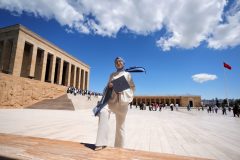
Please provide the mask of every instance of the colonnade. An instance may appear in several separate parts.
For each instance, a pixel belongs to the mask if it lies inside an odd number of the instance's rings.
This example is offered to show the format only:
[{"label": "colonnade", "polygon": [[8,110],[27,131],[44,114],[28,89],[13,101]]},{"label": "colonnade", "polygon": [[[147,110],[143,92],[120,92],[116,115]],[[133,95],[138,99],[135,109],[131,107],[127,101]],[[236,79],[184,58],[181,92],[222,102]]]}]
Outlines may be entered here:
[{"label": "colonnade", "polygon": [[175,105],[176,104],[178,104],[180,106],[185,107],[189,105],[192,107],[201,107],[201,96],[193,95],[180,95],[178,96],[135,96],[133,100],[133,103],[134,105],[142,103],[148,104],[155,103],[160,103],[165,105],[166,103],[169,106],[171,103]]},{"label": "colonnade", "polygon": [[144,97],[139,97],[135,96],[133,100],[133,103],[134,105],[142,103],[149,104],[154,103],[165,104],[170,105],[172,102],[174,105],[177,104],[181,106],[182,105],[181,100],[181,98],[179,97],[153,97],[145,96],[147,97],[142,96]]},{"label": "colonnade", "polygon": [[54,45],[24,27],[20,25],[12,26],[0,29],[0,72],[2,72],[18,76],[23,77],[29,78],[45,82],[67,86],[72,86],[80,89],[87,90],[89,87],[89,77],[90,67],[82,62],[71,56]]}]

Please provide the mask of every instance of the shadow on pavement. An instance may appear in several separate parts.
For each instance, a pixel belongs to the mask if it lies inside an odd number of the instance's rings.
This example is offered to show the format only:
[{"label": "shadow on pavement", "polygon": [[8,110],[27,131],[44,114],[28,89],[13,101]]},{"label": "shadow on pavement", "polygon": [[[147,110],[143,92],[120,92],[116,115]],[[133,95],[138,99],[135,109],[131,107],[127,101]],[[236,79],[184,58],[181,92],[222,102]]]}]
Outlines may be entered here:
[{"label": "shadow on pavement", "polygon": [[0,155],[0,160],[17,160],[19,159],[11,158],[3,156]]},{"label": "shadow on pavement", "polygon": [[81,143],[81,144],[90,149],[94,150],[95,148],[95,144],[83,143]]}]

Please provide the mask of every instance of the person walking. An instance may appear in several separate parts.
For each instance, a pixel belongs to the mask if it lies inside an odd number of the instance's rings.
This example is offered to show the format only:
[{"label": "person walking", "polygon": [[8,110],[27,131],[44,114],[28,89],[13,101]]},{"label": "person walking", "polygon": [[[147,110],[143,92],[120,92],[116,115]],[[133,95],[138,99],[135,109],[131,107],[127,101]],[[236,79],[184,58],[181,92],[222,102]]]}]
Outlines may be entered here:
[{"label": "person walking", "polygon": [[218,110],[218,106],[216,105],[215,104],[214,109],[214,110],[217,115]]},{"label": "person walking", "polygon": [[[135,85],[131,77],[130,73],[125,71],[124,67],[125,63],[123,59],[121,57],[117,57],[114,62],[116,67],[117,71],[111,74],[109,80],[107,87],[114,90],[112,90],[111,97],[108,102],[108,104],[101,110],[99,114],[99,118],[98,131],[95,146],[95,151],[100,150],[104,148],[108,145],[108,138],[109,126],[108,122],[110,117],[111,112],[115,113],[116,119],[116,124],[115,141],[114,146],[117,147],[123,148],[124,147],[125,139],[125,121],[128,110],[128,105],[133,99],[135,89]],[[116,92],[113,88],[122,87],[120,86],[115,86],[113,82],[115,80],[123,76],[129,84],[129,88],[124,90],[120,92]]]},{"label": "person walking", "polygon": [[172,103],[171,102],[170,107],[171,111],[173,111],[173,108],[174,104]]},{"label": "person walking", "polygon": [[224,104],[222,107],[222,114],[224,115],[228,114],[226,112],[226,108]]},{"label": "person walking", "polygon": [[178,103],[175,104],[176,110],[177,112],[179,108],[179,107]]},{"label": "person walking", "polygon": [[190,104],[187,105],[187,110],[190,111],[191,109],[190,108]]},{"label": "person walking", "polygon": [[238,104],[235,104],[233,108],[233,114],[235,118],[236,114],[239,118],[239,109]]}]

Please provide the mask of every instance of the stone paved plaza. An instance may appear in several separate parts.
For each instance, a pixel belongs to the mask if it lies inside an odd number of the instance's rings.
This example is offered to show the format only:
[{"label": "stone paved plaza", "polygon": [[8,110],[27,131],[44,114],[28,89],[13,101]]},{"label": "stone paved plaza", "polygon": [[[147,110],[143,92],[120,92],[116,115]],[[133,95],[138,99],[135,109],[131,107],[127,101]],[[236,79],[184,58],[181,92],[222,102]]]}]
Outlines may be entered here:
[{"label": "stone paved plaza", "polygon": [[[227,115],[208,113],[206,110],[202,111],[193,110],[188,112],[185,108],[178,111],[170,111],[169,109],[165,109],[161,112],[157,111],[140,110],[133,107],[133,109],[129,109],[126,122],[126,131],[127,133],[126,148],[148,151],[198,157],[214,159],[231,160],[236,160],[240,159],[240,118],[232,117],[232,112]],[[98,119],[94,117],[90,109],[86,109],[73,111],[57,110],[25,109],[0,109],[0,133],[5,133],[19,135],[48,138],[50,139],[67,140],[77,142],[94,144],[95,142]],[[113,146],[114,134],[114,116],[112,113],[110,120],[110,127],[111,125],[109,146]]]}]

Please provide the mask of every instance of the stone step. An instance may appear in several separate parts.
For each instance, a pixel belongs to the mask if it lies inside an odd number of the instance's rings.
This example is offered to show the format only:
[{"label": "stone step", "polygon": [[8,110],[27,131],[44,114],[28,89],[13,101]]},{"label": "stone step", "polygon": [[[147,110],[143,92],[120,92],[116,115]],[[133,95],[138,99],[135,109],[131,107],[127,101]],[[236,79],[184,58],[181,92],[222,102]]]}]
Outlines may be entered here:
[{"label": "stone step", "polygon": [[75,96],[72,94],[65,94],[55,99],[46,99],[36,103],[26,108],[33,109],[47,109],[66,110],[79,110],[92,108],[96,106],[98,101],[102,98],[100,97],[91,96],[91,99],[88,99],[88,96],[77,95]]},{"label": "stone step", "polygon": [[89,109],[94,107],[96,106],[98,101],[100,101],[101,97],[91,96],[91,100],[90,98],[89,100],[87,95],[85,96],[79,95],[79,94],[75,96],[72,94],[67,94],[68,97],[72,102],[74,106],[75,110]]},{"label": "stone step", "polygon": [[65,94],[55,99],[46,99],[37,103],[34,104],[26,108],[33,109],[48,109],[65,110],[74,110],[74,107],[71,100],[68,98],[67,94]]},{"label": "stone step", "polygon": [[204,160],[203,158],[192,157],[182,156],[172,154],[149,152],[129,149],[125,149],[109,147],[99,151],[94,151],[94,145],[92,144],[81,143],[68,141],[54,140],[43,138],[30,137],[24,136],[20,136],[0,133],[0,159],[9,160],[13,159],[24,160],[40,159],[63,160],[69,159],[72,160],[86,159],[97,160],[110,160],[114,159],[123,160],[150,160],[148,159],[161,160]]}]

